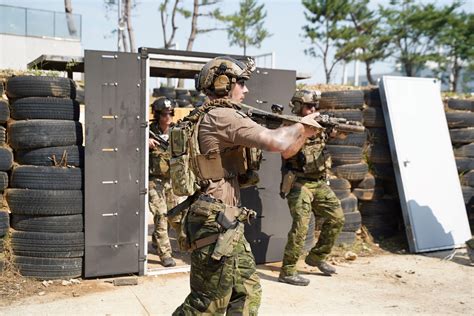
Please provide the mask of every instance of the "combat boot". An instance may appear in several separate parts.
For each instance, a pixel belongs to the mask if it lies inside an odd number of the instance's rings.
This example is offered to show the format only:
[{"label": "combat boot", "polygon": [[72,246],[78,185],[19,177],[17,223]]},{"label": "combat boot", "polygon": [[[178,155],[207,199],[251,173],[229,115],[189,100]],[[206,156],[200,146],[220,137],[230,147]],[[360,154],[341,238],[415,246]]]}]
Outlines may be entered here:
[{"label": "combat boot", "polygon": [[317,267],[324,275],[328,275],[329,276],[336,273],[336,269],[323,260],[315,260],[313,259],[309,256],[308,255],[305,259],[305,263],[311,266]]},{"label": "combat boot", "polygon": [[290,275],[283,275],[281,273],[278,279],[279,282],[285,283],[298,286],[305,286],[309,285],[310,281],[310,280],[303,277],[298,274]]},{"label": "combat boot", "polygon": [[172,267],[176,266],[176,263],[172,257],[166,257],[168,258],[161,259],[161,264],[165,267]]}]

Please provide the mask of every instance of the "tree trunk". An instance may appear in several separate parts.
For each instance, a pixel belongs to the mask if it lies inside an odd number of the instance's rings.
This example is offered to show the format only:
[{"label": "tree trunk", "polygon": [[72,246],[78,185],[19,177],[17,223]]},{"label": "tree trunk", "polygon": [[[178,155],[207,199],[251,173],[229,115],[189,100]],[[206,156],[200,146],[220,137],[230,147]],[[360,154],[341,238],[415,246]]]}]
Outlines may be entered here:
[{"label": "tree trunk", "polygon": [[77,34],[77,29],[74,22],[74,18],[72,14],[72,5],[71,0],[64,0],[65,10],[66,14],[67,24],[69,32],[69,35],[74,36],[78,35]]},{"label": "tree trunk", "polygon": [[370,85],[374,85],[375,83],[371,74],[371,65],[369,61],[367,61],[365,62],[366,66],[366,73],[367,79]]},{"label": "tree trunk", "polygon": [[122,41],[124,52],[129,52],[129,48],[127,38],[127,34],[124,30],[124,29],[126,22],[126,13],[125,15],[126,9],[126,0],[124,0],[121,5],[122,5],[122,10],[121,21],[120,25],[122,36]]},{"label": "tree trunk", "polygon": [[132,26],[131,17],[131,4],[132,0],[125,0],[125,10],[124,14],[126,23],[127,25],[128,35],[130,47],[130,52],[136,52],[135,41],[134,31]]},{"label": "tree trunk", "polygon": [[197,33],[197,23],[199,7],[199,0],[194,0],[193,10],[193,14],[191,24],[191,32],[188,41],[186,49],[188,51],[192,51],[193,46]]},{"label": "tree trunk", "polygon": [[452,72],[453,73],[452,90],[451,92],[457,92],[457,89],[459,77],[461,69],[461,66],[459,65],[457,56],[455,56],[454,61]]}]

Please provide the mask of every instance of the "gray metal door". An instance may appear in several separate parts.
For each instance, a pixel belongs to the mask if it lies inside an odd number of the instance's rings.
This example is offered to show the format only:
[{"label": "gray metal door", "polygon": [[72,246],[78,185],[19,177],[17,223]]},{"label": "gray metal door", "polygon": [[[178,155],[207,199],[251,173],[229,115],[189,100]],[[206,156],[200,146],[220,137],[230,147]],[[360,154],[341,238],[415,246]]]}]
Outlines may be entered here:
[{"label": "gray metal door", "polygon": [[144,229],[143,225],[145,192],[145,135],[146,125],[145,110],[140,100],[145,98],[141,80],[143,64],[139,54],[92,51],[85,51],[85,101],[86,105],[85,122],[86,131],[85,158],[85,276],[89,277],[129,273],[143,273],[144,256],[143,251]]},{"label": "gray metal door", "polygon": [[411,252],[421,252],[452,248],[462,244],[471,237],[467,216],[449,134],[448,128],[440,93],[440,82],[432,78],[415,78],[383,76],[381,86],[381,93],[384,113],[400,199]]},{"label": "gray metal door", "polygon": [[[287,238],[287,234],[291,226],[291,218],[286,200],[279,197],[279,189],[281,178],[281,155],[277,153],[264,152],[262,164],[259,173],[260,181],[257,186],[242,190],[242,204],[257,211],[259,218],[246,228],[246,235],[256,259],[257,263],[281,261]],[[243,103],[271,112],[271,104],[277,103],[285,106],[285,113],[290,114],[288,104],[295,90],[296,76],[296,71],[258,68],[252,75],[248,83],[249,92]]]}]

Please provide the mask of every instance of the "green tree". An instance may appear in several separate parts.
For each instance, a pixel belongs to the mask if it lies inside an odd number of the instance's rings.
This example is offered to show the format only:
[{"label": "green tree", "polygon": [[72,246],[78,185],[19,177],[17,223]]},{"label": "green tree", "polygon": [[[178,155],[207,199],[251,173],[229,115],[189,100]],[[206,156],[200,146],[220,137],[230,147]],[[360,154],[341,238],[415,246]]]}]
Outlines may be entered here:
[{"label": "green tree", "polygon": [[473,64],[474,56],[474,14],[470,14],[463,12],[459,13],[454,11],[448,15],[447,24],[440,33],[437,39],[437,44],[441,46],[446,52],[441,68],[444,71],[448,70],[450,75],[449,81],[450,85],[450,91],[456,92],[458,89],[461,71],[463,69],[468,69],[469,63]]},{"label": "green tree", "polygon": [[[347,18],[350,24],[346,26],[347,30],[341,33],[346,35],[347,41],[339,45],[336,56],[343,56],[349,60],[359,60],[365,64],[367,80],[371,84],[376,84],[371,74],[372,66],[376,61],[384,59],[391,55],[388,47],[390,43],[390,37],[380,26],[379,21],[379,17],[376,12],[372,11],[368,7],[369,0],[359,0],[352,3],[350,11]],[[356,53],[359,48],[360,53]]]},{"label": "green tree", "polygon": [[305,53],[311,56],[322,60],[327,84],[331,81],[331,76],[335,66],[340,62],[349,60],[353,54],[352,49],[345,49],[344,45],[353,34],[352,30],[347,27],[346,19],[351,9],[350,0],[302,0],[305,10],[304,14],[308,24],[303,27],[304,32],[303,36],[311,41],[311,47],[305,50]]},{"label": "green tree", "polygon": [[260,49],[262,41],[271,35],[263,26],[266,15],[266,11],[264,11],[264,4],[260,5],[257,4],[257,0],[242,0],[240,3],[240,10],[232,15],[226,16],[219,15],[218,18],[227,22],[228,25],[227,30],[231,47],[236,45],[243,48],[243,54],[246,55],[247,47],[254,46]]},{"label": "green tree", "polygon": [[428,61],[440,62],[442,58],[437,49],[436,44],[436,38],[447,25],[447,18],[450,14],[459,4],[455,3],[438,9],[434,4],[420,4],[415,2],[415,0],[391,0],[389,7],[380,7],[380,11],[383,17],[389,35],[391,39],[395,57],[402,67],[402,71],[409,77],[417,75],[425,66]]}]

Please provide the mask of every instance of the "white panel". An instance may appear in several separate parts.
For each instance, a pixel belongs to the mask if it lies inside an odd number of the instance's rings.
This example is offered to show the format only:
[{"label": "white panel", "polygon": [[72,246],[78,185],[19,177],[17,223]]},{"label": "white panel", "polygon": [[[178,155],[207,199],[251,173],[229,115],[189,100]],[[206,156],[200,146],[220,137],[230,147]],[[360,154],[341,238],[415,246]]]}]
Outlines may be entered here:
[{"label": "white panel", "polygon": [[380,88],[385,119],[396,177],[411,252],[421,252],[452,248],[462,244],[471,237],[467,216],[456,166],[447,124],[440,93],[440,84],[438,80],[430,78],[416,78],[384,76]]}]

